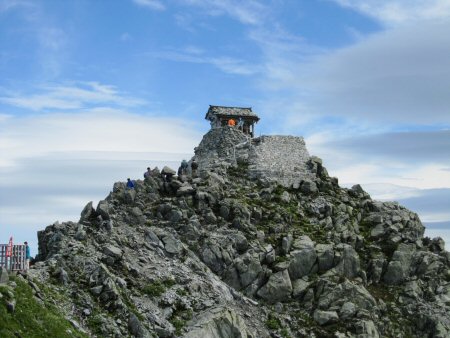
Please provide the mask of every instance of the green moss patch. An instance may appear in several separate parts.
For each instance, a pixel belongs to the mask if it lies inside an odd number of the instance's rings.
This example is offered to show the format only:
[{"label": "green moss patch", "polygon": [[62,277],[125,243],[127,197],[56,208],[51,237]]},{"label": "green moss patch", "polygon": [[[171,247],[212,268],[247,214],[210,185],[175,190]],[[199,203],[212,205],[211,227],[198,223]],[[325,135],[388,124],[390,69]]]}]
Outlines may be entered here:
[{"label": "green moss patch", "polygon": [[6,288],[4,287],[0,288],[0,292],[3,296],[0,300],[0,337],[16,337],[39,338],[43,337],[52,338],[88,337],[88,336],[76,330],[64,316],[60,312],[56,307],[48,303],[44,305],[39,303],[33,295],[31,287],[22,279],[15,277],[10,278],[16,282],[17,286],[13,291],[16,302],[15,310],[12,314],[7,311],[6,304],[8,298]]}]

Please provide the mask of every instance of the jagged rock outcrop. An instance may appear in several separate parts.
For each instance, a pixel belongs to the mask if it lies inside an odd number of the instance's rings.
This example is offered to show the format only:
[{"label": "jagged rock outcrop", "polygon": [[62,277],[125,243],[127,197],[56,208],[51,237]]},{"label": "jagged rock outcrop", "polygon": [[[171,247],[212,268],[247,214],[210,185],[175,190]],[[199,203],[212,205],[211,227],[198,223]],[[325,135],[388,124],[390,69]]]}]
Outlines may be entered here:
[{"label": "jagged rock outcrop", "polygon": [[195,159],[199,164],[199,177],[181,176],[166,182],[158,175],[136,182],[134,190],[126,189],[124,183],[116,183],[111,193],[94,209],[91,202],[84,208],[79,222],[54,223],[39,233],[39,261],[28,275],[62,295],[58,302],[62,310],[92,336],[103,337],[146,336],[171,337],[336,337],[449,337],[450,330],[450,254],[445,251],[442,240],[423,238],[424,228],[416,214],[397,204],[374,201],[358,184],[351,189],[340,188],[336,178],[329,177],[319,158],[309,157],[302,138],[284,137],[263,137],[251,140],[236,129],[225,127],[210,131],[196,150]]}]

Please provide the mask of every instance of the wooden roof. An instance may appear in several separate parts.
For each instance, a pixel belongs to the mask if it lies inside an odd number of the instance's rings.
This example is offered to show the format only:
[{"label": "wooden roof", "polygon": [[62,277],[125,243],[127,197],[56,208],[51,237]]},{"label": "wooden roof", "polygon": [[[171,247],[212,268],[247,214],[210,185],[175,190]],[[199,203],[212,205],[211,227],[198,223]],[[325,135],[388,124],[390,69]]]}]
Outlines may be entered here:
[{"label": "wooden roof", "polygon": [[234,117],[236,118],[241,117],[244,119],[250,119],[255,121],[259,121],[259,117],[253,112],[251,107],[245,108],[247,107],[236,107],[216,106],[210,105],[207,113],[204,119],[211,120],[213,116],[226,117]]}]

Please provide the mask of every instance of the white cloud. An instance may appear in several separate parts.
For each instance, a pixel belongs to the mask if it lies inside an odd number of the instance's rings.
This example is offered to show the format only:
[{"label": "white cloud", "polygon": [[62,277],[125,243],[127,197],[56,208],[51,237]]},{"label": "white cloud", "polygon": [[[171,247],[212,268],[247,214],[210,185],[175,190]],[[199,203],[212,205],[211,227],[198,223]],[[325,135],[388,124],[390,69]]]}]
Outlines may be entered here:
[{"label": "white cloud", "polygon": [[161,1],[157,0],[133,0],[134,3],[140,6],[145,7],[150,9],[155,10],[161,11],[166,9],[166,8]]},{"label": "white cloud", "polygon": [[114,86],[105,85],[95,82],[87,82],[85,83],[78,83],[74,85],[62,85],[44,86],[40,88],[41,94],[32,94],[28,95],[20,93],[8,93],[7,95],[0,97],[0,102],[10,105],[37,111],[48,109],[70,110],[74,109],[87,108],[94,104],[112,104],[124,107],[131,107],[141,105],[146,102],[142,100],[120,94]]},{"label": "white cloud", "polygon": [[2,161],[3,166],[15,164],[22,158],[30,158],[38,156],[43,156],[50,153],[91,152],[95,151],[106,152],[151,152],[190,153],[199,140],[199,134],[196,130],[195,126],[184,120],[178,119],[148,117],[110,109],[104,109],[100,111],[88,111],[76,114],[65,114],[57,113],[19,117],[14,117],[0,122]]},{"label": "white cloud", "polygon": [[[56,113],[16,116],[0,114],[0,211],[0,238],[8,238],[12,233],[17,241],[30,241],[35,254],[37,249],[35,233],[56,220],[63,221],[69,220],[77,221],[81,210],[86,203],[91,200],[97,201],[105,197],[115,181],[123,181],[128,177],[139,179],[147,166],[159,166],[168,165],[176,169],[182,158],[189,158],[201,137],[194,124],[182,119],[144,116],[110,108],[89,109],[81,113]],[[95,88],[95,95],[72,88],[62,90],[65,96],[83,97],[87,100],[96,99],[104,94],[108,98],[115,93],[115,89],[94,83],[90,87]]]},{"label": "white cloud", "polygon": [[364,14],[391,25],[395,24],[395,25],[413,21],[444,19],[450,18],[450,0],[362,0],[331,0],[342,6],[351,8]]},{"label": "white cloud", "polygon": [[[448,141],[445,137],[445,132],[425,133],[384,133],[367,136],[356,136],[343,138],[337,134],[323,132],[306,137],[306,143],[310,152],[324,159],[325,165],[333,176],[337,176],[342,183],[351,184],[384,184],[402,186],[418,189],[450,188],[450,172],[442,169],[449,165],[450,159],[444,154],[447,150],[445,145]],[[342,135],[347,135],[344,131]]]},{"label": "white cloud", "polygon": [[309,114],[320,118],[325,116],[342,118],[360,123],[370,123],[376,127],[401,123],[434,125],[439,124],[450,124],[450,115],[448,111],[450,100],[448,92],[450,85],[450,35],[450,20],[446,22],[423,22],[419,25],[414,25],[390,29],[370,36],[348,47],[332,51],[310,50],[308,46],[304,45],[293,52],[278,53],[274,44],[261,44],[266,57],[263,67],[265,71],[260,82],[268,92],[282,90],[291,94],[289,98],[292,104],[299,102]]},{"label": "white cloud", "polygon": [[385,183],[368,183],[366,184],[362,184],[363,189],[369,193],[373,199],[379,200],[390,201],[421,196],[420,189],[414,188]]}]

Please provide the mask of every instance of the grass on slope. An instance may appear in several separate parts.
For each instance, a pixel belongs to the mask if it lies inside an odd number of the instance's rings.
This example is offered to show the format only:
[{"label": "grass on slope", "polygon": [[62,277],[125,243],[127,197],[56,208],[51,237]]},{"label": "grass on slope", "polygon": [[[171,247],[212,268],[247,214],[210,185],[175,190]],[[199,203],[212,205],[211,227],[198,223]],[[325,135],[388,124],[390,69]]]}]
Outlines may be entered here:
[{"label": "grass on slope", "polygon": [[34,338],[59,338],[72,337],[87,338],[88,336],[75,330],[73,327],[55,307],[49,304],[41,305],[33,296],[31,287],[23,280],[14,276],[11,279],[16,282],[17,286],[13,291],[16,302],[15,313],[7,313],[6,304],[10,297],[8,290],[13,290],[4,286],[0,286],[0,293],[3,295],[0,298],[0,337],[5,338],[13,337]]}]

